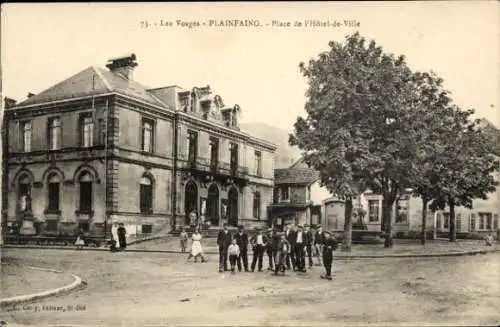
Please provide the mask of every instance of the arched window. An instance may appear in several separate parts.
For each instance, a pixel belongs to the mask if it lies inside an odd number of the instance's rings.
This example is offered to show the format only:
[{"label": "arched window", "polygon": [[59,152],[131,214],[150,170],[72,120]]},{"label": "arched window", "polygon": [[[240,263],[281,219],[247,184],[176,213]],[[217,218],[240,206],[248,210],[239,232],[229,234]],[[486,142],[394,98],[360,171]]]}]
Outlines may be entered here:
[{"label": "arched window", "polygon": [[89,213],[92,211],[93,203],[93,179],[91,174],[87,172],[83,172],[80,176],[79,181],[80,190],[79,199],[80,199],[79,206],[79,211],[83,213]]},{"label": "arched window", "polygon": [[58,175],[54,173],[53,173],[49,175],[48,180],[48,202],[47,211],[50,212],[54,213],[59,212],[60,208],[60,187],[61,181]]},{"label": "arched window", "polygon": [[143,176],[140,181],[140,209],[141,213],[149,214],[153,212],[153,183],[150,177],[147,176]]}]

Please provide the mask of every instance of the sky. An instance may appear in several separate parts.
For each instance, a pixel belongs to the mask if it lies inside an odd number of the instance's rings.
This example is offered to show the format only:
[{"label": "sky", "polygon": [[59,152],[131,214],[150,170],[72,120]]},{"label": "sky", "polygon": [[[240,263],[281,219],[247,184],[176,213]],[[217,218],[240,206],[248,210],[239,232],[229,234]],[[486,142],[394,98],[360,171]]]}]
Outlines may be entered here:
[{"label": "sky", "polygon": [[[483,117],[500,127],[500,66],[499,57],[500,21],[500,3],[496,1],[449,1],[445,2],[345,2],[213,3],[120,3],[10,4],[2,5],[1,40],[2,95],[23,101],[29,92],[38,93],[92,65],[104,67],[108,59],[132,53],[136,53],[138,65],[133,76],[137,81],[152,88],[176,84],[185,88],[210,85],[213,90],[222,97],[226,105],[239,104],[242,109],[242,122],[262,122],[290,131],[297,117],[305,115],[304,106],[307,84],[298,67],[301,61],[306,62],[328,48],[328,41],[342,41],[346,35],[359,31],[364,37],[375,40],[387,52],[406,56],[410,69],[424,71],[434,71],[443,78],[445,88],[451,91],[455,103],[464,108],[475,108],[477,117]],[[232,20],[259,20],[260,27],[231,27],[209,26],[210,20]],[[313,28],[303,26],[306,20],[338,22],[343,26]],[[201,26],[177,26],[177,20],[188,22],[199,22]],[[343,24],[345,19],[359,22],[359,27],[350,27]],[[273,20],[283,23],[290,22],[292,26],[273,26]],[[159,26],[168,21],[174,26]],[[295,21],[301,22],[302,26],[293,26]]]}]

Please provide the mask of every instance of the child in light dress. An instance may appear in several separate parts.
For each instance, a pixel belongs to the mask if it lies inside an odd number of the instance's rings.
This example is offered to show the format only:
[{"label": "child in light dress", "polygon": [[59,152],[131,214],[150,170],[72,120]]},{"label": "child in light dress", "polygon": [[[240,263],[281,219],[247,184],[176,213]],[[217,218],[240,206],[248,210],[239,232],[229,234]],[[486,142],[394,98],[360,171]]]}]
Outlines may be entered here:
[{"label": "child in light dress", "polygon": [[196,263],[199,256],[201,258],[201,262],[206,262],[206,261],[203,255],[203,249],[201,243],[202,236],[200,233],[198,229],[196,229],[192,236],[192,240],[191,251],[188,257],[188,261],[191,257],[194,257],[194,262]]}]

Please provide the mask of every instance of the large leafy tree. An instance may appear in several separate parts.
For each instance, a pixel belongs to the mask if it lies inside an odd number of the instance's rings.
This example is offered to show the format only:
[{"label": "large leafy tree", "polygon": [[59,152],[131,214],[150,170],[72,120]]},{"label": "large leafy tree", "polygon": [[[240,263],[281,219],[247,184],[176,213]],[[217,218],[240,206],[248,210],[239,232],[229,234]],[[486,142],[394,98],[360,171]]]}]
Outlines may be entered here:
[{"label": "large leafy tree", "polygon": [[[309,83],[305,108],[307,114],[306,118],[299,117],[295,125],[294,133],[290,138],[290,144],[299,146],[305,153],[306,162],[320,172],[322,183],[335,193],[350,199],[355,188],[358,192],[365,187],[383,196],[383,226],[385,233],[385,247],[392,247],[391,219],[393,206],[396,199],[411,184],[408,178],[413,168],[412,162],[415,132],[417,128],[414,109],[419,106],[411,80],[413,75],[407,65],[403,56],[396,57],[385,53],[373,40],[369,42],[357,33],[347,37],[344,43],[329,42],[329,51],[321,53],[317,59],[311,59],[307,65],[301,63],[300,68]],[[351,217],[346,217],[346,223]]]},{"label": "large leafy tree", "polygon": [[472,208],[474,199],[487,199],[489,193],[494,192],[499,183],[494,177],[494,173],[499,171],[500,164],[494,153],[495,145],[482,128],[479,120],[471,120],[474,110],[461,110],[455,107],[452,112],[452,120],[443,136],[443,149],[436,158],[434,175],[436,179],[436,192],[431,206],[435,209],[443,209],[448,205],[450,224],[449,241],[456,241],[455,210],[457,206]]},{"label": "large leafy tree", "polygon": [[428,204],[437,195],[437,184],[436,168],[437,159],[443,146],[444,136],[452,119],[450,105],[452,101],[449,92],[442,88],[443,80],[434,73],[423,73],[417,72],[412,77],[411,82],[414,88],[414,96],[418,105],[414,108],[416,115],[414,115],[415,136],[413,146],[413,169],[409,178],[413,195],[420,197],[422,200],[422,240],[422,244],[426,243],[427,216]]}]

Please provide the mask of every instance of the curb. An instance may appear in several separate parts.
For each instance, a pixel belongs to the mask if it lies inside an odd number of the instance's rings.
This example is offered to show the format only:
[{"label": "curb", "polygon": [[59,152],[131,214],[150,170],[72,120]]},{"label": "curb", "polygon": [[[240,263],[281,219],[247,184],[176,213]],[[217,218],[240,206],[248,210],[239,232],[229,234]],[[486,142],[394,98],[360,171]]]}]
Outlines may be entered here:
[{"label": "curb", "polygon": [[[0,299],[0,308],[2,308],[13,305],[37,300],[69,292],[85,284],[81,278],[73,274],[70,275],[75,279],[72,283],[62,287],[37,293],[25,295],[10,297],[11,298]],[[36,270],[53,272],[56,273],[62,273],[64,272],[52,269],[33,267],[28,266],[28,268]]]},{"label": "curb", "polygon": [[[348,255],[350,254],[342,255],[334,255],[334,260],[355,259],[359,259],[368,258],[372,259],[383,258],[420,258],[443,257],[466,256],[500,252],[500,248],[496,249],[486,250],[475,250],[460,252],[427,253],[419,254],[396,254],[374,255],[367,254],[367,255],[360,254]],[[132,249],[127,248],[125,251],[115,253],[124,253],[128,252],[135,253],[155,253],[178,254],[184,254],[188,256],[189,252],[183,253],[177,250],[154,250]],[[34,246],[12,245],[2,245],[0,248],[14,248],[31,249],[54,250],[69,250],[76,251],[75,248],[61,247],[46,247]],[[110,252],[108,248],[87,248],[80,251],[101,251]],[[216,251],[204,251],[204,254],[215,255],[220,254]],[[253,255],[250,252],[249,257]]]}]

